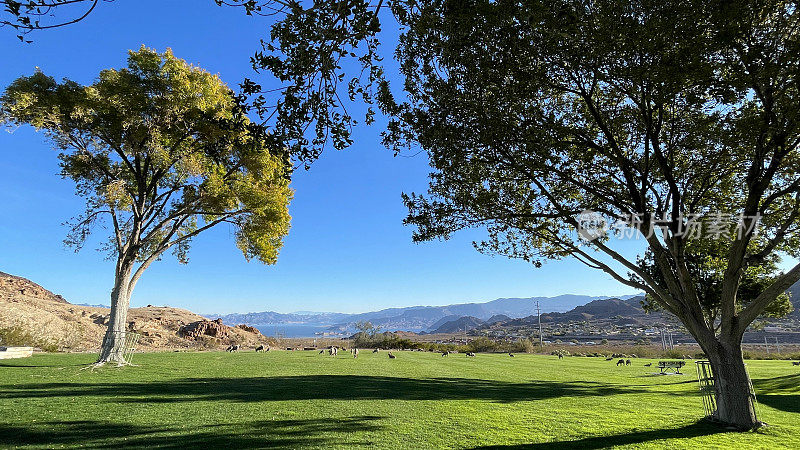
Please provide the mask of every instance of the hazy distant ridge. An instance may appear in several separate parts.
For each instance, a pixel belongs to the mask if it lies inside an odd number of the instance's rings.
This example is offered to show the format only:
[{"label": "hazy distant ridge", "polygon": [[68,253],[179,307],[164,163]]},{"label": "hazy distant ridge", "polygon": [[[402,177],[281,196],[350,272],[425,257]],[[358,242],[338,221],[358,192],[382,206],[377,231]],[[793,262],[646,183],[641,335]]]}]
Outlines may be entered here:
[{"label": "hazy distant ridge", "polygon": [[536,301],[540,302],[543,313],[556,312],[564,312],[598,299],[616,298],[627,299],[635,296],[630,295],[617,297],[575,295],[567,294],[554,297],[502,298],[483,303],[465,303],[440,306],[420,306],[389,308],[376,311],[355,314],[335,313],[319,313],[287,314],[268,311],[251,313],[222,315],[221,317],[226,324],[246,324],[256,326],[279,324],[302,324],[329,325],[333,328],[345,329],[359,321],[369,321],[385,330],[404,330],[413,331],[432,330],[449,321],[465,316],[471,316],[484,321],[496,315],[503,315],[513,319],[529,316],[536,313]]}]

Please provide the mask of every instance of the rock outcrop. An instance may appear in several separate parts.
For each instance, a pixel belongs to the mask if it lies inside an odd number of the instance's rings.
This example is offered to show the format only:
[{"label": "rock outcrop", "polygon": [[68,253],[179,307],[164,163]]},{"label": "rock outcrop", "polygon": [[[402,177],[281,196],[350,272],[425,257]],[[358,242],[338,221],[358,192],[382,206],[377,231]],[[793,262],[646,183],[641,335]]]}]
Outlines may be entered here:
[{"label": "rock outcrop", "polygon": [[[256,328],[255,327],[244,324],[241,324],[237,325],[237,328],[251,333],[260,334],[262,333]],[[220,320],[222,319],[217,319]]]},{"label": "rock outcrop", "polygon": [[227,326],[223,324],[221,319],[211,320],[204,319],[185,325],[180,329],[179,334],[185,338],[197,340],[204,336],[209,336],[222,339],[227,338],[232,327]]}]

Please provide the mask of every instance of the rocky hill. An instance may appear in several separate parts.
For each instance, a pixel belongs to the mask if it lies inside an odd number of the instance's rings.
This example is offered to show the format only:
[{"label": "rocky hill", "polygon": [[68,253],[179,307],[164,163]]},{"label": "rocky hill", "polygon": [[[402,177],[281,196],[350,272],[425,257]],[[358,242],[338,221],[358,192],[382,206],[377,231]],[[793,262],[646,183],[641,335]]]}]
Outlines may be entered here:
[{"label": "rocky hill", "polygon": [[[0,340],[0,344],[17,345],[27,344],[51,350],[74,351],[98,351],[108,322],[110,310],[106,308],[71,304],[64,298],[27,279],[0,272]],[[140,334],[139,348],[145,350],[156,350],[198,348],[215,349],[235,343],[245,346],[253,346],[272,343],[270,339],[251,327],[235,327],[224,325],[221,320],[212,321],[184,309],[168,307],[148,306],[130,309],[128,329]]]},{"label": "rocky hill", "polygon": [[502,314],[498,314],[493,316],[486,320],[485,324],[491,324],[511,320],[511,317]]},{"label": "rocky hill", "polygon": [[448,315],[444,317],[443,317],[432,324],[428,327],[428,332],[432,332],[443,325],[451,321],[457,320],[458,319],[463,316],[455,315]]},{"label": "rocky hill", "polygon": [[476,328],[484,324],[484,321],[478,318],[470,316],[465,316],[454,320],[448,321],[431,332],[434,333],[455,333],[468,331]]},{"label": "rocky hill", "polygon": [[60,303],[67,303],[63,296],[57,295],[35,283],[31,282],[30,280],[0,271],[0,301],[4,298],[10,299],[17,296],[28,297],[44,300],[48,300]]},{"label": "rocky hill", "polygon": [[642,307],[640,302],[643,298],[637,297],[629,300],[614,299],[596,300],[575,308],[565,313],[551,313],[542,315],[542,322],[571,322],[598,319],[608,319],[619,318],[629,323],[637,323],[644,320],[652,320],[653,315],[648,316]]}]

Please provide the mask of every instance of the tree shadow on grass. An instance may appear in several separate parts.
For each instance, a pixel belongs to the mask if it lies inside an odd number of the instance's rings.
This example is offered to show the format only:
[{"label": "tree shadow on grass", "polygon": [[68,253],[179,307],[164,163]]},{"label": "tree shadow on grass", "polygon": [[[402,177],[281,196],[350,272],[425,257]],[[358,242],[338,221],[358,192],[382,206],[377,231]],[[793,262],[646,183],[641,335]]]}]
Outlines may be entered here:
[{"label": "tree shadow on grass", "polygon": [[759,391],[761,390],[773,393],[777,391],[783,391],[798,392],[800,389],[800,373],[785,375],[771,378],[761,379],[753,379],[754,387]]},{"label": "tree shadow on grass", "polygon": [[800,373],[764,379],[754,379],[753,383],[756,394],[757,401],[760,403],[778,410],[791,413],[800,413]]},{"label": "tree shadow on grass", "polygon": [[616,434],[616,435],[589,437],[568,441],[552,442],[529,444],[523,444],[503,446],[496,446],[476,447],[483,449],[555,449],[598,449],[622,445],[634,445],[646,443],[654,440],[691,438],[710,435],[725,432],[722,428],[706,421],[701,421],[683,427]]},{"label": "tree shadow on grass", "polygon": [[370,446],[376,443],[363,440],[354,440],[354,434],[380,430],[374,422],[382,418],[377,416],[357,416],[337,419],[307,419],[262,421],[228,424],[218,424],[204,427],[176,428],[87,421],[56,422],[19,425],[0,424],[0,446],[11,445],[80,446],[91,448],[141,447],[182,448],[201,445],[213,448],[221,447],[244,448],[270,448],[275,447],[341,445],[349,446],[362,445]]},{"label": "tree shadow on grass", "polygon": [[[684,379],[680,381],[666,382],[657,384],[645,385],[639,385],[642,386],[650,386],[667,385],[671,385],[690,384],[697,383],[697,378],[690,378],[688,379]],[[665,379],[668,375],[663,375],[659,373],[651,373],[653,374],[642,375],[638,378],[655,379]]]},{"label": "tree shadow on grass", "polygon": [[787,395],[757,394],[756,398],[759,403],[781,411],[792,413],[800,413],[800,395]]},{"label": "tree shadow on grass", "polygon": [[338,375],[308,375],[304,376],[232,378],[191,378],[165,381],[104,383],[34,383],[0,388],[0,399],[44,398],[53,397],[77,397],[81,396],[105,398],[112,402],[165,403],[201,401],[222,401],[245,402],[327,399],[332,400],[369,399],[392,400],[424,400],[479,399],[500,402],[528,401],[561,397],[591,397],[643,392],[645,388],[586,381],[563,382],[535,381],[520,383],[461,378],[428,378],[422,379],[374,376]]}]

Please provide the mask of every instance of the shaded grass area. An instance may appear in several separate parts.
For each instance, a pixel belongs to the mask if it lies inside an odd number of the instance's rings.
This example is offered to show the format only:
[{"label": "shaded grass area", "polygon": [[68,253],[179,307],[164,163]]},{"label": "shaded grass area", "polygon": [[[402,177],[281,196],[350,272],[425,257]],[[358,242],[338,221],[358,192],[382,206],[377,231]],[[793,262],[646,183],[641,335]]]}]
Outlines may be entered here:
[{"label": "shaded grass area", "polygon": [[73,421],[44,423],[36,427],[25,427],[0,425],[0,444],[9,445],[25,444],[50,446],[75,445],[94,447],[113,447],[117,446],[140,447],[182,448],[201,445],[215,447],[232,446],[238,448],[252,448],[298,446],[314,446],[335,444],[349,446],[374,444],[368,441],[358,440],[357,434],[378,429],[370,423],[381,418],[370,416],[340,418],[335,425],[348,428],[353,438],[333,441],[331,436],[327,436],[332,424],[329,420],[299,420],[255,421],[244,423],[230,423],[208,424],[191,432],[175,427],[135,425],[92,421]]},{"label": "shaded grass area", "polygon": [[138,367],[104,368],[94,371],[80,369],[93,359],[88,355],[39,355],[23,360],[0,360],[0,447],[75,447],[104,448],[121,446],[175,448],[195,445],[249,447],[510,448],[606,448],[615,446],[637,448],[692,447],[800,448],[800,372],[783,361],[753,361],[748,363],[760,403],[760,418],[772,426],[756,433],[732,433],[700,420],[703,411],[692,371],[680,376],[656,376],[637,359],[632,367],[617,367],[598,358],[564,358],[528,355],[478,355],[475,359],[415,352],[400,352],[394,361],[382,354],[363,354],[355,360],[345,354],[335,358],[308,352],[277,352],[262,353],[161,353],[136,355]]},{"label": "shaded grass area", "polygon": [[652,441],[668,439],[685,439],[695,437],[707,436],[724,432],[720,428],[704,422],[699,422],[678,428],[672,429],[653,430],[640,432],[625,433],[617,435],[596,437],[590,437],[564,442],[550,442],[535,444],[501,445],[479,447],[485,449],[537,449],[541,448],[554,449],[600,449],[612,446],[628,446],[647,443]]},{"label": "shaded grass area", "polygon": [[113,398],[115,402],[158,403],[210,401],[258,402],[268,401],[329,400],[446,400],[475,399],[504,402],[531,401],[559,397],[585,397],[615,395],[642,391],[643,388],[615,386],[599,382],[564,382],[542,381],[534,383],[518,383],[460,378],[411,379],[381,376],[345,375],[306,375],[304,376],[240,378],[192,378],[160,382],[128,383],[48,383],[21,385],[12,390],[0,392],[0,399],[7,399],[98,396],[105,398]]},{"label": "shaded grass area", "polygon": [[[760,394],[756,397],[760,404],[768,406],[777,410],[800,415],[800,373],[755,380],[754,381],[754,387]],[[800,416],[795,418],[800,422]]]}]

